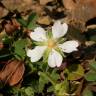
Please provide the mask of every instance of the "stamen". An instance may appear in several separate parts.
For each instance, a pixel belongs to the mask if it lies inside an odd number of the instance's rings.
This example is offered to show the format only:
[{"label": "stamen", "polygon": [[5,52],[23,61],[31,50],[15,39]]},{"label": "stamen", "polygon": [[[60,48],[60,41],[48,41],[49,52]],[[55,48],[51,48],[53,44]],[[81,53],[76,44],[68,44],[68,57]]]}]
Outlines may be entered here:
[{"label": "stamen", "polygon": [[53,40],[48,40],[48,47],[50,48],[54,48],[56,46],[56,42]]}]

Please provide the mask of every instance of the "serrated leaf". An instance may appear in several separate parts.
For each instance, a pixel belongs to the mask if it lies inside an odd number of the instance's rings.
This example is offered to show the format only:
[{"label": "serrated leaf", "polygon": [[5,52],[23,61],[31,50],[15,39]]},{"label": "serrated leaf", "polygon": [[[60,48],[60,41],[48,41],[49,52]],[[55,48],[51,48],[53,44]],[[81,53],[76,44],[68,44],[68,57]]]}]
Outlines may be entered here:
[{"label": "serrated leaf", "polygon": [[27,96],[34,96],[34,92],[32,88],[31,87],[27,87],[25,90],[25,92]]},{"label": "serrated leaf", "polygon": [[90,63],[90,68],[96,72],[96,61],[94,60],[93,59]]},{"label": "serrated leaf", "polygon": [[59,84],[56,84],[55,87],[55,91],[57,96],[67,96],[65,94],[67,93],[69,88],[69,84],[67,80],[65,80]]},{"label": "serrated leaf", "polygon": [[51,92],[54,91],[54,87],[52,86],[50,86],[47,90],[47,92]]},{"label": "serrated leaf", "polygon": [[48,82],[48,79],[42,74],[41,73],[39,80],[39,92],[42,92],[45,86],[45,84],[49,83]]},{"label": "serrated leaf", "polygon": [[25,58],[26,54],[25,53],[25,49],[24,49],[26,45],[26,41],[27,43],[26,39],[22,39],[20,40],[19,40],[15,42],[14,41],[14,46],[15,50],[14,51],[15,55],[20,56],[23,60]]},{"label": "serrated leaf", "polygon": [[28,29],[32,30],[38,26],[36,24],[31,22],[27,27]]},{"label": "serrated leaf", "polygon": [[28,18],[28,24],[35,19],[36,15],[36,13],[31,13]]},{"label": "serrated leaf", "polygon": [[14,44],[15,47],[18,48],[22,48],[20,49],[24,48],[27,42],[27,40],[25,39],[19,39],[21,40],[17,40]]},{"label": "serrated leaf", "polygon": [[23,27],[27,27],[27,22],[22,18],[17,18],[17,20]]},{"label": "serrated leaf", "polygon": [[84,71],[83,67],[79,64],[73,64],[71,65],[64,71],[66,75],[67,73],[68,77],[68,80],[77,80],[83,77],[84,75]]},{"label": "serrated leaf", "polygon": [[2,40],[4,44],[10,44],[12,42],[12,38],[7,36],[5,36]]},{"label": "serrated leaf", "polygon": [[52,75],[50,75],[52,79],[56,82],[59,78],[59,74],[55,72],[57,71],[54,69],[51,74]]},{"label": "serrated leaf", "polygon": [[93,96],[93,94],[91,90],[90,90],[86,87],[83,92],[82,96]]},{"label": "serrated leaf", "polygon": [[27,23],[27,28],[31,30],[34,29],[37,25],[36,24],[36,20],[37,18],[36,13],[32,13],[28,18],[28,23],[27,21],[28,25]]},{"label": "serrated leaf", "polygon": [[88,81],[96,81],[96,72],[94,71],[90,71],[86,74],[85,75],[85,79]]},{"label": "serrated leaf", "polygon": [[[40,79],[39,79],[39,84],[41,84],[39,85],[40,91],[43,91],[45,84],[47,84],[48,82],[51,82],[54,87],[56,83],[55,80],[52,78],[52,76],[50,75],[50,73],[47,72],[39,72],[38,74],[39,74],[40,77]],[[41,85],[41,86],[40,85]],[[41,89],[42,89],[42,90]]]}]

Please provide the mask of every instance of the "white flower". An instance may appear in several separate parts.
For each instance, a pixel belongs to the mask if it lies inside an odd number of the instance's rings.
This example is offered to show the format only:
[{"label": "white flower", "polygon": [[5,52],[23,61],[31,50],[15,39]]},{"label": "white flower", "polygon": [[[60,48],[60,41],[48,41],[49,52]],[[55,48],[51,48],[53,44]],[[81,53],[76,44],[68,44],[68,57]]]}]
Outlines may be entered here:
[{"label": "white flower", "polygon": [[45,33],[47,33],[43,28],[39,27],[38,27],[33,31],[35,32],[31,32],[30,35],[31,39],[37,42],[42,43],[42,45],[40,45],[40,44],[33,49],[27,49],[27,56],[30,57],[31,61],[31,62],[35,62],[41,59],[41,56],[42,58],[46,50],[50,50],[48,56],[48,65],[53,68],[54,67],[60,67],[62,63],[63,59],[63,57],[57,49],[60,49],[62,53],[64,52],[69,53],[75,51],[77,51],[77,47],[79,46],[78,42],[74,40],[66,41],[65,42],[61,44],[61,42],[59,45],[59,39],[64,36],[67,32],[68,28],[68,25],[66,23],[62,24],[61,23],[60,21],[56,21],[52,27],[52,37],[50,38],[48,38],[47,34]]}]

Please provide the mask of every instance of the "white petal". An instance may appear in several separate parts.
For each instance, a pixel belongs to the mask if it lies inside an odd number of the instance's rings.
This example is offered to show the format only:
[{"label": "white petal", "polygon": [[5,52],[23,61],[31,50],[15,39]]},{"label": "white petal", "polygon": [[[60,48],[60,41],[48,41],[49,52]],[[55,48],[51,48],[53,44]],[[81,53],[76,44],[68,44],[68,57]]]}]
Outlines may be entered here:
[{"label": "white petal", "polygon": [[68,27],[69,26],[65,23],[63,24],[62,25],[60,21],[56,21],[52,27],[52,30],[53,38],[59,38],[63,36],[67,33]]},{"label": "white petal", "polygon": [[35,62],[39,60],[40,60],[43,55],[45,50],[47,47],[45,46],[38,46],[33,49],[32,50],[30,49],[27,50],[27,56],[31,58],[31,62]]},{"label": "white petal", "polygon": [[42,41],[40,42],[47,40],[46,36],[46,32],[43,28],[39,27],[38,27],[34,30],[35,31],[30,33],[30,37],[35,41]]},{"label": "white petal", "polygon": [[70,53],[74,51],[77,51],[77,46],[78,48],[79,44],[77,41],[73,40],[69,41],[67,41],[64,43],[59,45],[59,46],[62,50],[63,52]]},{"label": "white petal", "polygon": [[48,65],[53,68],[53,67],[57,67],[55,66],[60,67],[61,66],[63,58],[62,57],[58,52],[53,49],[52,50],[49,55],[48,60]]}]

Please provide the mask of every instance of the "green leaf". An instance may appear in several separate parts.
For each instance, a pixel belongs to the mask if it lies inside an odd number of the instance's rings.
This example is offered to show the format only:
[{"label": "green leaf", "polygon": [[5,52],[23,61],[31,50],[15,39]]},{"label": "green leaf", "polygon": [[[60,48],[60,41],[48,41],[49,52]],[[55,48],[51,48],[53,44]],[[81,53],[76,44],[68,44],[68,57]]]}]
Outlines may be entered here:
[{"label": "green leaf", "polygon": [[35,19],[36,15],[36,13],[31,13],[28,18],[28,24]]},{"label": "green leaf", "polygon": [[65,79],[64,81],[59,84],[56,84],[55,87],[56,96],[67,96],[64,94],[67,94],[69,88],[69,84],[67,80]]},{"label": "green leaf", "polygon": [[93,94],[91,90],[90,90],[86,87],[84,91],[83,92],[82,96],[93,96]]},{"label": "green leaf", "polygon": [[34,96],[34,92],[32,88],[31,87],[27,87],[25,90],[25,92],[27,96]]},{"label": "green leaf", "polygon": [[79,64],[71,64],[73,65],[68,65],[70,66],[66,69],[65,69],[64,73],[68,75],[68,80],[77,80],[83,77],[84,75],[84,71],[83,67]]},{"label": "green leaf", "polygon": [[[48,72],[40,72],[38,73],[40,77],[39,82],[40,86],[39,84],[40,91],[42,91],[43,91],[45,84],[48,84],[46,83],[51,82],[53,86],[54,86],[56,82],[55,82]],[[42,89],[43,90],[41,90],[41,89]]]},{"label": "green leaf", "polygon": [[23,27],[27,27],[27,22],[22,18],[17,18],[17,20]]},{"label": "green leaf", "polygon": [[21,57],[19,58],[24,59],[26,55],[25,51],[25,47],[27,43],[27,40],[26,39],[22,39],[20,40],[16,40],[18,41],[14,42],[14,48],[15,48],[14,52],[16,57],[19,56],[18,58]]},{"label": "green leaf", "polygon": [[90,68],[96,72],[96,61],[93,59],[94,60],[90,61]]},{"label": "green leaf", "polygon": [[90,37],[91,42],[92,41],[95,41],[96,43],[96,35],[94,35]]},{"label": "green leaf", "polygon": [[38,26],[34,23],[32,22],[30,22],[27,27],[28,29],[32,30]]},{"label": "green leaf", "polygon": [[50,86],[47,90],[47,92],[53,92],[54,91],[54,87],[52,86]]},{"label": "green leaf", "polygon": [[51,74],[50,77],[51,75],[52,80],[56,81],[55,82],[59,79],[60,79],[60,77],[58,73],[57,74],[57,70],[54,69]]},{"label": "green leaf", "polygon": [[32,13],[28,18],[28,23],[27,21],[28,25],[27,23],[27,28],[31,30],[34,29],[37,25],[36,24],[36,20],[37,18],[36,13]]},{"label": "green leaf", "polygon": [[88,81],[96,81],[96,72],[91,70],[90,72],[89,70],[89,72],[85,74],[85,79]]},{"label": "green leaf", "polygon": [[47,78],[42,74],[40,74],[39,83],[39,92],[42,92],[45,86],[45,84],[47,84],[49,82]]},{"label": "green leaf", "polygon": [[8,44],[12,43],[12,38],[8,36],[5,36],[5,38],[4,36],[2,40],[4,44]]}]

